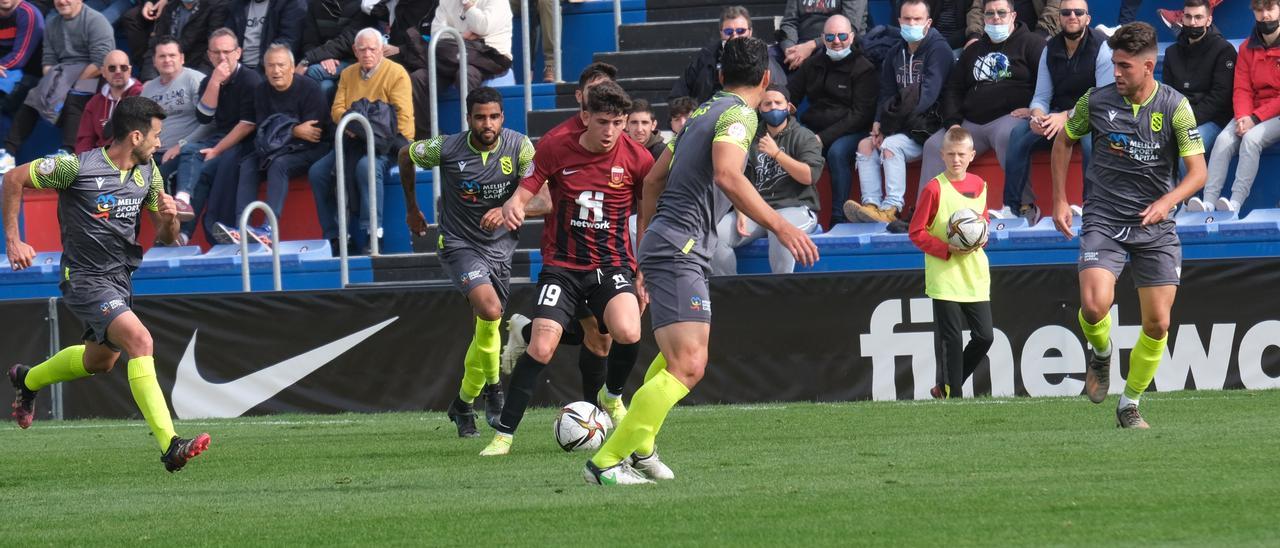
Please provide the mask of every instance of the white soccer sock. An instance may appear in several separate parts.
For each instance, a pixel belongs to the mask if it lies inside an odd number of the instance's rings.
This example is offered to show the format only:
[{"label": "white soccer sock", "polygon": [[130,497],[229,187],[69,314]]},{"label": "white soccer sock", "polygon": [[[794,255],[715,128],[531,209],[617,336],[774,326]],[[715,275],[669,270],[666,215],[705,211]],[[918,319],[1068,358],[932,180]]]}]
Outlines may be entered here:
[{"label": "white soccer sock", "polygon": [[1131,405],[1135,407],[1139,406],[1139,400],[1130,399],[1126,396],[1122,394],[1120,397],[1118,405],[1118,409],[1122,409]]}]

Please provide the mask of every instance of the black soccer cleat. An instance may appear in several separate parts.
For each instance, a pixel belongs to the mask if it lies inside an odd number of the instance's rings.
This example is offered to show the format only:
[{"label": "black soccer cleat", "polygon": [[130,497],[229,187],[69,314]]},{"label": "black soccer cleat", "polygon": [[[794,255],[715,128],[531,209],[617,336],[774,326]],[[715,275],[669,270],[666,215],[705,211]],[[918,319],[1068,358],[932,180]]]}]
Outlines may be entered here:
[{"label": "black soccer cleat", "polygon": [[33,421],[35,413],[34,401],[38,392],[27,389],[25,385],[25,378],[31,367],[24,365],[18,364],[11,367],[7,374],[15,390],[15,398],[12,404],[13,411],[12,416],[20,428],[25,429],[29,428]]},{"label": "black soccer cleat", "polygon": [[481,394],[485,399],[486,405],[485,411],[487,423],[496,430],[505,404],[505,395],[499,384],[486,385]]},{"label": "black soccer cleat", "polygon": [[475,411],[472,405],[455,399],[447,411],[447,417],[456,424],[459,437],[464,438],[478,437],[479,433],[476,427],[475,418]]},{"label": "black soccer cleat", "polygon": [[167,452],[161,456],[161,461],[168,472],[175,472],[181,470],[190,460],[207,450],[211,440],[209,434],[203,433],[190,440],[174,436]]}]

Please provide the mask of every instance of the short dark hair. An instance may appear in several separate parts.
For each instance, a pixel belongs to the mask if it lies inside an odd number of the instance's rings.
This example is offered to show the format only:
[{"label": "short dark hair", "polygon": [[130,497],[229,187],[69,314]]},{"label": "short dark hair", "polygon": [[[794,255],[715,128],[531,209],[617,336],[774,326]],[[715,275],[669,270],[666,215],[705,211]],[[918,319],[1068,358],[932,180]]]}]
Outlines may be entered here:
[{"label": "short dark hair", "polygon": [[748,28],[750,28],[751,22],[751,18],[749,10],[746,7],[738,5],[732,5],[724,8],[721,13],[719,21],[722,24],[727,21],[739,18],[745,18],[748,22]]},{"label": "short dark hair", "polygon": [[901,17],[901,11],[902,7],[909,5],[922,5],[925,7],[927,15],[931,17],[931,11],[929,3],[925,0],[902,0],[899,7],[899,14]]},{"label": "short dark hair", "polygon": [[753,37],[730,40],[725,43],[721,59],[721,69],[724,87],[756,86],[760,83],[769,65],[768,49],[763,41]]},{"label": "short dark hair", "polygon": [[1135,22],[1121,26],[1108,40],[1108,46],[1114,51],[1122,51],[1130,55],[1153,54],[1157,52],[1158,44],[1155,30],[1150,24],[1143,22]]},{"label": "short dark hair", "polygon": [[1280,0],[1251,0],[1251,9],[1256,10],[1264,10],[1270,7],[1275,5],[1280,4]]},{"label": "short dark hair", "polygon": [[578,80],[578,90],[580,91],[585,89],[588,83],[599,78],[603,77],[615,82],[617,73],[617,68],[611,64],[600,62],[593,62],[583,69]]},{"label": "short dark hair", "polygon": [[109,124],[111,137],[117,141],[124,141],[132,131],[141,131],[144,135],[151,130],[151,120],[156,119],[163,120],[167,117],[164,109],[153,100],[140,96],[133,96],[122,99],[113,111]]},{"label": "short dark hair", "polygon": [[998,1],[1002,1],[1006,2],[1009,6],[1011,10],[1017,10],[1014,6],[1014,0],[983,0],[982,5],[984,9],[987,5]]},{"label": "short dark hair", "polygon": [[632,102],[632,106],[630,111],[632,114],[637,113],[647,113],[653,118],[654,113],[650,102],[644,99],[634,99]]},{"label": "short dark hair", "polygon": [[589,90],[584,106],[588,113],[619,115],[627,115],[632,111],[633,105],[632,101],[626,92],[615,82],[610,81],[594,86]]},{"label": "short dark hair", "polygon": [[1212,13],[1213,8],[1208,0],[1184,0],[1184,9],[1189,8],[1203,7],[1207,8],[1208,12]]},{"label": "short dark hair", "polygon": [[698,106],[693,98],[686,96],[680,96],[668,101],[668,107],[669,117],[674,118],[687,116]]},{"label": "short dark hair", "polygon": [[156,39],[152,49],[153,52],[157,50],[159,46],[171,44],[175,45],[179,47],[179,51],[181,54],[181,46],[177,39],[172,35],[165,34]]},{"label": "short dark hair", "polygon": [[468,92],[466,99],[467,114],[471,114],[477,104],[497,103],[502,111],[503,103],[503,97],[499,90],[492,87],[483,86]]}]

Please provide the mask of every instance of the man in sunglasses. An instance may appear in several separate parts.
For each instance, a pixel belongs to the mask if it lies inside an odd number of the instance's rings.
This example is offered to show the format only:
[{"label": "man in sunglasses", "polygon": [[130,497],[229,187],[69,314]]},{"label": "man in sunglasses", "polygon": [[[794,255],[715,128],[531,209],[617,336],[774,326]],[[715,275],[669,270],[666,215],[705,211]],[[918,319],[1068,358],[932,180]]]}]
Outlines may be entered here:
[{"label": "man in sunglasses", "polygon": [[[1085,0],[1062,0],[1059,12],[1062,31],[1048,41],[1040,60],[1033,99],[1030,104],[1031,114],[1028,123],[1016,125],[1009,136],[1009,151],[1006,156],[1003,208],[989,212],[992,218],[1010,219],[1020,215],[1034,225],[1040,219],[1040,209],[1035,203],[1035,196],[1029,184],[1031,156],[1035,150],[1049,150],[1056,135],[1064,128],[1071,109],[1077,100],[1091,88],[1106,86],[1114,81],[1114,69],[1110,47],[1106,45],[1107,36],[1101,30],[1090,28],[1089,6]],[[1084,170],[1088,165],[1092,152],[1091,142],[1085,139],[1082,143]],[[1082,192],[1087,199],[1090,190],[1086,187]]]},{"label": "man in sunglasses", "polygon": [[77,155],[93,148],[105,146],[110,143],[110,137],[104,134],[104,128],[115,108],[123,98],[139,95],[142,89],[142,83],[131,77],[131,68],[127,54],[120,50],[112,50],[104,59],[106,82],[99,92],[90,99],[80,120],[74,151]]},{"label": "man in sunglasses", "polygon": [[[705,102],[715,93],[722,89],[718,76],[720,60],[724,45],[729,39],[752,36],[751,16],[748,10],[741,6],[727,6],[721,14],[717,41],[704,47],[685,70],[683,76],[675,82],[668,99],[685,96],[691,97],[699,104]],[[769,63],[772,84],[784,86],[788,83],[785,73],[772,57]]]},{"label": "man in sunglasses", "polygon": [[858,35],[866,33],[869,26],[868,0],[788,0],[778,30],[779,42],[776,48],[771,46],[771,57],[785,65],[788,73],[798,70],[804,61],[825,47],[823,40],[824,26],[831,16],[844,15]]},{"label": "man in sunglasses", "polygon": [[[1059,13],[1060,9],[1060,0],[1011,0],[1007,9],[1011,12],[1017,23],[1021,24],[1044,39],[1054,36],[1060,31]],[[967,15],[967,40],[964,47],[967,48],[978,41],[984,36],[986,26],[989,22],[986,16],[985,0],[973,0]]]}]

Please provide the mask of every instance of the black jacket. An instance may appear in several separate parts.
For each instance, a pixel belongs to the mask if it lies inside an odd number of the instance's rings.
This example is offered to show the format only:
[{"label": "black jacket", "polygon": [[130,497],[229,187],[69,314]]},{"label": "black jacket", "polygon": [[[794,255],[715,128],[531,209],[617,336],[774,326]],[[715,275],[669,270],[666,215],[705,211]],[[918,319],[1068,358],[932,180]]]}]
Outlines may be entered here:
[{"label": "black jacket", "polygon": [[374,20],[362,11],[359,0],[332,0],[328,3],[337,3],[340,7],[340,11],[335,17],[324,4],[327,2],[313,1],[309,4],[307,16],[303,26],[300,45],[301,59],[312,65],[327,59],[336,59],[342,61],[354,61],[353,44],[355,35],[360,29],[373,26]]},{"label": "black jacket", "polygon": [[802,123],[818,135],[824,147],[828,147],[838,138],[845,135],[869,130],[875,114],[879,87],[879,76],[876,68],[856,45],[851,54],[839,62],[833,61],[824,53],[819,52],[807,59],[790,79],[788,86],[792,104],[800,104],[805,98],[809,98],[809,107],[800,117]]},{"label": "black jacket", "polygon": [[[718,76],[719,59],[722,51],[723,43],[717,40],[716,43],[704,47],[686,68],[682,77],[677,79],[668,97],[668,101],[678,97],[686,96],[691,97],[700,104],[706,101],[716,92],[722,89]],[[771,83],[786,87],[788,79],[785,72],[775,59],[770,56],[769,65],[771,77]]]},{"label": "black jacket", "polygon": [[951,74],[943,94],[942,112],[943,128],[966,121],[980,124],[989,123],[1020,108],[1027,108],[1034,94],[1040,57],[1045,45],[1044,38],[1018,23],[1010,37],[1000,44],[995,44],[985,35],[962,53]]},{"label": "black jacket", "polygon": [[[274,43],[282,43],[288,45],[297,56],[300,47],[303,23],[306,18],[307,8],[304,0],[269,0],[267,15],[261,37],[262,51],[265,52],[265,46]],[[244,41],[248,11],[247,6],[252,0],[232,0],[228,7],[229,14],[225,25],[235,32],[242,48]]]},{"label": "black jacket", "polygon": [[784,49],[798,43],[813,40],[819,37],[826,21],[832,15],[841,14],[848,18],[857,35],[861,36],[870,28],[868,0],[787,0],[778,30],[779,47]]},{"label": "black jacket", "polygon": [[[199,0],[195,6],[195,10],[182,28],[180,33],[175,37],[185,58],[186,65],[207,74],[211,69],[206,50],[209,36],[213,31],[224,26],[228,16],[226,0]],[[144,57],[143,67],[152,67],[153,52],[158,39],[170,34],[174,13],[182,1],[174,0],[167,4],[158,17],[153,28]]]},{"label": "black jacket", "polygon": [[881,131],[886,135],[904,133],[921,143],[940,127],[939,100],[954,63],[952,51],[945,37],[935,29],[930,29],[913,54],[908,49],[907,44],[903,41],[887,55],[880,74],[880,90],[876,118],[881,124]]},{"label": "black jacket", "polygon": [[[1232,98],[1237,51],[1220,33],[1216,27],[1211,26],[1203,38],[1193,44],[1183,37],[1166,49],[1161,80],[1188,98],[1198,123],[1213,122],[1223,127],[1233,119]],[[1212,143],[1206,143],[1206,147],[1211,147]]]}]

